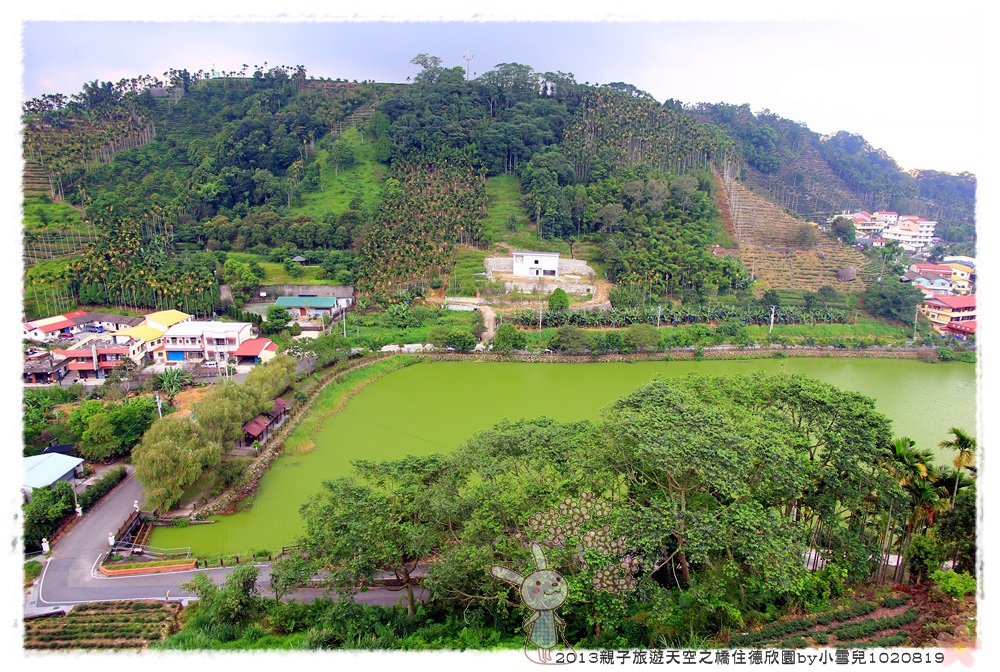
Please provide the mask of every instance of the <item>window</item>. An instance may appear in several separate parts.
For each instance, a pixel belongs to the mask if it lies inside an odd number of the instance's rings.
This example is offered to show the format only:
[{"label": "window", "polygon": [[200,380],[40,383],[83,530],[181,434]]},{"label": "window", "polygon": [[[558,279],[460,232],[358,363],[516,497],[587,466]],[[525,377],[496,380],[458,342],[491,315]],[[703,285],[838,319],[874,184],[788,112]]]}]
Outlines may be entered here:
[{"label": "window", "polygon": [[556,275],[556,271],[554,270],[544,270],[542,275],[549,276],[554,276]]},{"label": "window", "polygon": [[534,260],[534,264],[537,265],[539,264],[539,260],[535,259],[537,260]]},{"label": "window", "polygon": [[523,259],[523,255],[515,255],[515,263],[523,263],[524,257]]}]

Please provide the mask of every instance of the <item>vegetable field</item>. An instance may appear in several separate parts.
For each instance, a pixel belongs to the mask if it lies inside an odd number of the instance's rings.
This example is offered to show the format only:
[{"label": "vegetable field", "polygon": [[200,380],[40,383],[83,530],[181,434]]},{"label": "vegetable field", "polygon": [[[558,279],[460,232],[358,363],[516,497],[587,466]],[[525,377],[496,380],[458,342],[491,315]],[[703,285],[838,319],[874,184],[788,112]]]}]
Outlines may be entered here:
[{"label": "vegetable field", "polygon": [[25,621],[24,645],[26,649],[54,650],[67,649],[131,649],[147,647],[150,642],[162,640],[166,635],[176,630],[176,616],[180,608],[178,604],[153,601],[117,602],[102,602],[80,605],[74,608],[68,615],[46,617]]}]

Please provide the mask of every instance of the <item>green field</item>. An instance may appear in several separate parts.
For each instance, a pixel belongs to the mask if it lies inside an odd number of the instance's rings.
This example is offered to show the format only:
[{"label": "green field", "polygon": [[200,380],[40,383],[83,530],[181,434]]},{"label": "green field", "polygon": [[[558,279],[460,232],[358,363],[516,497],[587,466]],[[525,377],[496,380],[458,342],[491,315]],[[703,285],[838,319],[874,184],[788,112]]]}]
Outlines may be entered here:
[{"label": "green field", "polygon": [[356,163],[352,166],[335,173],[334,167],[327,164],[327,151],[323,149],[318,150],[316,159],[321,165],[321,178],[322,190],[303,194],[302,205],[292,208],[292,214],[307,214],[319,220],[328,212],[340,213],[348,209],[354,195],[360,193],[368,210],[373,210],[377,202],[386,168],[375,160],[373,143],[368,140],[362,142],[361,134],[354,128],[349,128],[341,136],[354,148]]},{"label": "green field", "polygon": [[296,278],[290,275],[284,268],[282,263],[266,261],[266,257],[252,253],[228,252],[226,257],[245,263],[255,261],[265,269],[265,276],[260,284],[290,284],[313,285],[329,285],[334,283],[328,278],[321,279],[316,276],[321,269],[318,265],[307,265],[302,267],[304,272],[300,277]]},{"label": "green field", "polygon": [[64,203],[55,203],[46,196],[36,196],[22,200],[22,221],[25,231],[45,231],[86,230],[81,225],[80,212],[75,208]]}]

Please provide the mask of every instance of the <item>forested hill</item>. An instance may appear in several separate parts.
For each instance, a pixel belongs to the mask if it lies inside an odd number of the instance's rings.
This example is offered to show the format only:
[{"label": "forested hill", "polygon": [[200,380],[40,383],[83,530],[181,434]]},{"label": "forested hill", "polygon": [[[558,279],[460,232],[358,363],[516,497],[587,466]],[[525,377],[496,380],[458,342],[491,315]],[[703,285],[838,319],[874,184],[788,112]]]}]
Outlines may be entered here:
[{"label": "forested hill", "polygon": [[872,146],[861,136],[843,130],[832,136],[823,136],[808,129],[804,124],[783,118],[767,110],[754,115],[748,105],[700,104],[688,109],[699,121],[719,126],[735,141],[744,160],[744,180],[783,206],[808,217],[819,218],[834,212],[865,210],[871,211],[888,210],[917,215],[940,222],[935,233],[946,240],[957,242],[975,240],[975,176],[966,172],[956,175],[927,169],[904,172],[885,151]]},{"label": "forested hill", "polygon": [[[499,243],[570,246],[583,242],[589,259],[601,265],[609,280],[664,295],[709,294],[746,289],[749,276],[736,259],[711,256],[708,246],[729,244],[716,200],[714,171],[725,159],[742,167],[739,178],[793,211],[818,217],[853,208],[892,208],[941,220],[940,232],[953,241],[973,240],[974,175],[903,174],[889,157],[847,132],[828,139],[768,112],[753,115],[747,106],[663,104],[630,84],[583,85],[567,72],[536,72],[527,65],[505,63],[469,81],[463,68],[442,68],[438,58],[422,54],[412,60],[421,69],[409,85],[310,79],[304,67],[255,67],[214,76],[173,69],[162,79],[145,76],[119,82],[88,82],[77,95],[46,94],[24,104],[25,255],[31,281],[57,289],[55,302],[177,307],[195,312],[210,310],[217,294],[212,279],[251,286],[252,268],[221,253],[241,252],[274,262],[302,254],[332,280],[389,296],[409,283],[431,281],[451,269],[457,244],[487,250]],[[485,190],[490,179],[515,190],[516,208],[503,215],[491,210]]]}]

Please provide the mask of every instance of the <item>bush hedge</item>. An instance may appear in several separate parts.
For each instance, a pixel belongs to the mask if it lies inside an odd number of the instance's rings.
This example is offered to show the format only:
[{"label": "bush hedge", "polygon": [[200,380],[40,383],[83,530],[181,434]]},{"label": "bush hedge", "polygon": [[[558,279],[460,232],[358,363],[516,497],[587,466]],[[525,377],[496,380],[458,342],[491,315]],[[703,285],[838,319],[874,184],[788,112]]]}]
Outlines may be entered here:
[{"label": "bush hedge", "polygon": [[111,490],[116,485],[124,479],[126,475],[126,471],[124,466],[119,465],[107,471],[97,482],[86,488],[84,492],[79,495],[77,499],[78,505],[85,511],[89,510],[97,501]]}]

